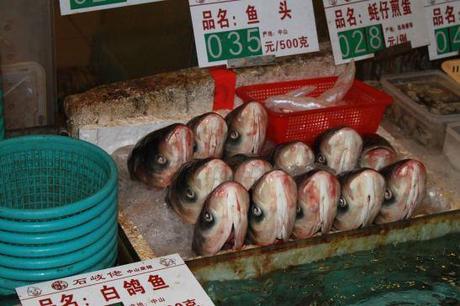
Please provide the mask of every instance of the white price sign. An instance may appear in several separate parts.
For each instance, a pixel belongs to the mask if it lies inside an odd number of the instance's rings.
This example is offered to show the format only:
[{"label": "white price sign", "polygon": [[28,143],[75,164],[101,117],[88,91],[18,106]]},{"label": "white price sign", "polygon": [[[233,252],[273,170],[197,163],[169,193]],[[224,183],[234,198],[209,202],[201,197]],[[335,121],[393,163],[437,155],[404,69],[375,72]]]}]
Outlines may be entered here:
[{"label": "white price sign", "polygon": [[23,306],[61,306],[65,305],[80,306],[108,306],[123,305],[128,306],[133,305],[137,306],[160,305],[187,306],[199,305],[201,306],[214,305],[179,255],[175,254],[145,261],[52,281],[21,287],[16,289],[18,295]]},{"label": "white price sign", "polygon": [[425,6],[426,20],[428,24],[430,45],[428,46],[429,54],[431,60],[454,56],[459,54],[460,46],[460,0],[452,0],[448,1],[444,0],[425,0]]},{"label": "white price sign", "polygon": [[199,65],[201,67],[224,65],[231,59],[243,58],[268,55],[283,56],[318,51],[319,49],[312,0],[189,0]]},{"label": "white price sign", "polygon": [[354,60],[360,60],[373,57],[375,52],[400,44],[410,42],[413,48],[424,46],[428,44],[428,39],[426,35],[425,15],[422,1],[418,0],[323,0],[334,57],[336,64],[342,64]]},{"label": "white price sign", "polygon": [[164,1],[162,0],[60,0],[61,15],[67,15],[98,10],[116,8],[126,6],[155,2]]}]

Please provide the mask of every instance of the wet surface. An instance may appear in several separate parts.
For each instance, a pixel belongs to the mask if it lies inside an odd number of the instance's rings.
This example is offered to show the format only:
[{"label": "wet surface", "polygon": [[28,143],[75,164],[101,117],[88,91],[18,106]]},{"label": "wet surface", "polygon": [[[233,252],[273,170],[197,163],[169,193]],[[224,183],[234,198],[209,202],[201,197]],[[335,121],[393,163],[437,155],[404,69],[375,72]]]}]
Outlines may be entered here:
[{"label": "wet surface", "polygon": [[460,284],[458,276],[460,275],[460,234],[451,234],[442,238],[421,242],[411,242],[389,246],[370,251],[359,252],[271,273],[257,279],[237,281],[209,282],[203,287],[217,305],[389,305],[460,305]]}]

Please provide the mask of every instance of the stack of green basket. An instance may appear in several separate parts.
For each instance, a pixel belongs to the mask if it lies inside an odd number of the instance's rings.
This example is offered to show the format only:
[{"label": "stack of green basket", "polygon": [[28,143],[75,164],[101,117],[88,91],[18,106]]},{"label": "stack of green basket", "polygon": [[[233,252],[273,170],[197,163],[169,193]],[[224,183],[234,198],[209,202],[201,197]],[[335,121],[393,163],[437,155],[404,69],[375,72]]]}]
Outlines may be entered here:
[{"label": "stack of green basket", "polygon": [[4,139],[5,135],[4,115],[4,111],[3,94],[3,90],[1,76],[0,74],[0,140]]},{"label": "stack of green basket", "polygon": [[115,164],[109,155],[94,145],[67,137],[53,136],[27,136],[0,141],[0,295],[14,294],[14,288],[32,283],[39,282],[106,268],[114,265],[117,256],[117,172]]}]

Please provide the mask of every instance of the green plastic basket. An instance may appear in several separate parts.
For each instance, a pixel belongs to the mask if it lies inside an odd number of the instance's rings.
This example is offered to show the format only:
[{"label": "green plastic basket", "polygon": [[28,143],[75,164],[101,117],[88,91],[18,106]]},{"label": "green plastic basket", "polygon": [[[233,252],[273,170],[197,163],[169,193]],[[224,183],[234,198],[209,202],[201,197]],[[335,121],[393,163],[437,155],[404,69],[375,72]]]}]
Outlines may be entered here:
[{"label": "green plastic basket", "polygon": [[0,141],[0,218],[31,221],[66,217],[87,210],[107,198],[112,191],[117,188],[117,170],[114,162],[108,154],[94,145],[67,137],[57,136],[27,136]]},{"label": "green plastic basket", "polygon": [[107,267],[117,255],[117,208],[118,182],[116,165],[109,155],[98,147],[83,141],[61,136],[27,136],[0,141],[0,295],[12,290],[16,284],[70,276],[95,267]]}]

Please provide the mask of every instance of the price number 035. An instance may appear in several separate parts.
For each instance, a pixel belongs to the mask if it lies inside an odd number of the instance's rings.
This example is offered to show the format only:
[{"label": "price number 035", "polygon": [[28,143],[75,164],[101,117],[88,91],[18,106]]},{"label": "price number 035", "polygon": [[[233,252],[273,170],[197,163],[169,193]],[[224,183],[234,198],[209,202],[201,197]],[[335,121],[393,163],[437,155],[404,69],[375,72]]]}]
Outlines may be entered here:
[{"label": "price number 035", "polygon": [[236,58],[241,58],[253,56],[262,55],[262,49],[259,28],[249,28],[245,29],[205,34],[206,49],[209,62],[219,61]]}]

